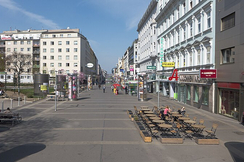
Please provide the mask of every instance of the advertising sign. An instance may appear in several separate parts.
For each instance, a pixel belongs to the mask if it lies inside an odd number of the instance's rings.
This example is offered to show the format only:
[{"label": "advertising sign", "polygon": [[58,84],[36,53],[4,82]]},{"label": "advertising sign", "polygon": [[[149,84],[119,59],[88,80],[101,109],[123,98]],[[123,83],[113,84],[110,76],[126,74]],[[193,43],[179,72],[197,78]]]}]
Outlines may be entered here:
[{"label": "advertising sign", "polygon": [[217,78],[217,70],[215,69],[200,69],[200,78],[213,78],[213,79]]},{"label": "advertising sign", "polygon": [[175,67],[175,63],[173,62],[162,62],[162,66],[165,67]]},{"label": "advertising sign", "polygon": [[161,65],[163,61],[164,63],[164,49],[163,42],[163,38],[160,38],[160,61]]}]

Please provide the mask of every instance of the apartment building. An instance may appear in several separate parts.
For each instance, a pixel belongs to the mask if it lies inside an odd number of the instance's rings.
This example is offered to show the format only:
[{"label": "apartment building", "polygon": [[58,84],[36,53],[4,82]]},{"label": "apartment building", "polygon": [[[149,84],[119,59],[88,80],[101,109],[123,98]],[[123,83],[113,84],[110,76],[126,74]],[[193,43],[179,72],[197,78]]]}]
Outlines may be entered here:
[{"label": "apartment building", "polygon": [[216,99],[216,113],[224,115],[242,121],[242,117],[244,110],[244,53],[244,16],[243,18],[244,13],[243,9],[244,5],[244,1],[240,0],[231,1],[229,0],[217,0],[216,3],[216,46],[215,53],[216,63],[216,67],[218,74],[216,81],[217,96]]},{"label": "apartment building", "polygon": [[[157,31],[158,35],[157,39],[158,43],[158,56],[162,58],[164,62],[175,62],[175,67],[164,67],[157,72],[163,74],[159,76],[160,84],[160,89],[163,93],[163,94],[176,99],[181,102],[212,112],[214,112],[214,103],[215,89],[214,78],[208,77],[200,77],[200,71],[204,69],[208,70],[215,69],[215,0],[181,0],[177,1],[171,0],[159,0],[157,8],[158,13],[155,19],[157,23]],[[177,69],[179,78],[178,80],[174,79],[170,81],[169,78],[173,73],[173,69]],[[212,72],[216,74],[216,71]]]},{"label": "apartment building", "polygon": [[[96,82],[96,78],[98,66],[98,60],[88,41],[86,37],[79,33],[79,29],[68,29],[52,30],[29,30],[23,31],[19,30],[9,31],[5,31],[1,34],[0,45],[0,51],[6,54],[6,56],[11,54],[14,52],[18,52],[22,54],[31,55],[32,62],[31,63],[32,67],[28,69],[24,69],[24,73],[21,73],[20,80],[21,83],[33,83],[33,74],[41,73],[42,74],[49,74],[54,77],[58,74],[62,74],[66,75],[69,74],[82,72],[88,75],[93,75],[93,81]],[[13,82],[14,71],[6,67],[6,82]],[[3,82],[5,81],[5,74],[0,74],[0,81]],[[86,67],[87,63],[93,63],[94,66],[91,68]]]},{"label": "apartment building", "polygon": [[[45,31],[46,30],[29,30],[23,31],[19,30],[16,30],[12,31],[4,31],[1,35],[1,50],[6,55],[4,56],[12,55],[14,52],[19,53],[26,55],[31,55],[30,62],[31,67],[24,66],[23,72],[20,75],[20,82],[23,83],[33,83],[33,74],[39,73],[39,68],[40,56],[39,58],[40,52],[40,41],[41,33]],[[7,82],[13,82],[14,74],[15,72],[17,78],[17,72],[12,69],[11,68],[12,64],[8,62],[6,62],[5,68],[6,76],[5,74],[1,74],[0,79],[1,83],[5,81],[5,76]]]}]

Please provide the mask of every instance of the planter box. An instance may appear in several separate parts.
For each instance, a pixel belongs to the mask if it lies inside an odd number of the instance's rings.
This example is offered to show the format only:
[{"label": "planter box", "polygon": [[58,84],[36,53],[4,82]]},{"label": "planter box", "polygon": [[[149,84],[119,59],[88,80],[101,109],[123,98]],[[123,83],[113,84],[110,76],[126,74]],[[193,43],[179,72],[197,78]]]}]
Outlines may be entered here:
[{"label": "planter box", "polygon": [[204,138],[206,139],[202,138],[196,138],[196,140],[195,140],[198,145],[219,145],[219,139],[216,138],[212,139],[208,139]]},{"label": "planter box", "polygon": [[183,138],[167,138],[161,137],[160,139],[161,143],[166,144],[183,144]]},{"label": "planter box", "polygon": [[140,134],[144,142],[148,142],[146,143],[152,142],[152,138],[148,132],[146,131],[140,131]]}]

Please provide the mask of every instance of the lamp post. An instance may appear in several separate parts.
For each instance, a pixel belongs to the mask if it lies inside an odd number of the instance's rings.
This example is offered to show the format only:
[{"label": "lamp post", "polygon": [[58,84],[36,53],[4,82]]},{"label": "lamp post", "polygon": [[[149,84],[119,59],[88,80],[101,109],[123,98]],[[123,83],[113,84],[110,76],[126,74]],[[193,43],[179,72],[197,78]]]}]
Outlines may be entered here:
[{"label": "lamp post", "polygon": [[58,71],[55,71],[55,84],[54,88],[55,92],[55,111],[57,111],[57,76],[56,72]]}]

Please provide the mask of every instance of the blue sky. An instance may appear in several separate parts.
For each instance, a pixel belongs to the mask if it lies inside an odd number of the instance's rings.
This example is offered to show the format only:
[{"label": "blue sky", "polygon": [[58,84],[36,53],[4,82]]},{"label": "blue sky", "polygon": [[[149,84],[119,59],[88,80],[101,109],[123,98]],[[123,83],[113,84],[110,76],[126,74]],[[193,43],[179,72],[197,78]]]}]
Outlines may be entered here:
[{"label": "blue sky", "polygon": [[7,30],[14,29],[24,30],[31,29],[64,29],[68,27],[72,29],[79,28],[81,33],[88,39],[92,48],[95,52],[101,66],[111,74],[111,68],[115,67],[119,57],[122,57],[126,50],[138,36],[137,29],[138,22],[139,22],[147,8],[151,0],[68,0],[61,0],[57,1],[43,0],[38,1],[30,0],[23,0],[19,1],[15,0],[0,0],[0,13],[1,17],[0,22],[0,33]]}]

